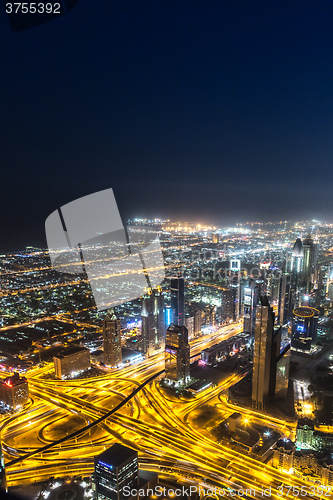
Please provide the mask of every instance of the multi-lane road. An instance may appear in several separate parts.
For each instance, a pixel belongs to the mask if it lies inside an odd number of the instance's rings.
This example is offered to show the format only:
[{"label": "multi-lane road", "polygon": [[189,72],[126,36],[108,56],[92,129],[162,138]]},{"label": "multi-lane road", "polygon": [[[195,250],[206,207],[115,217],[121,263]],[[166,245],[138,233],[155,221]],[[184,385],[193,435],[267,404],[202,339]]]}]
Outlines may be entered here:
[{"label": "multi-lane road", "polygon": [[[22,412],[0,419],[0,426],[9,486],[55,477],[92,474],[93,458],[117,440],[139,451],[140,462],[145,468],[175,475],[182,481],[192,481],[204,485],[251,489],[260,497],[263,488],[271,487],[271,497],[281,498],[279,487],[283,483],[305,491],[308,485],[296,477],[280,472],[243,453],[238,452],[222,442],[217,442],[191,424],[191,414],[204,405],[217,405],[227,416],[236,409],[228,404],[225,391],[242,377],[241,373],[227,376],[219,386],[208,390],[192,399],[184,399],[166,395],[158,384],[164,368],[163,354],[158,354],[139,363],[95,378],[76,380],[48,380],[42,377],[53,368],[49,365],[32,371],[28,375],[32,401]],[[240,332],[242,327],[240,323],[221,328],[208,336],[195,339],[191,344],[191,355],[199,354],[202,349]],[[246,409],[246,417],[267,426],[277,427],[282,434],[290,435],[296,425],[266,415],[254,410]],[[282,498],[294,498],[291,494],[284,494]],[[319,493],[310,496],[317,499]]]}]

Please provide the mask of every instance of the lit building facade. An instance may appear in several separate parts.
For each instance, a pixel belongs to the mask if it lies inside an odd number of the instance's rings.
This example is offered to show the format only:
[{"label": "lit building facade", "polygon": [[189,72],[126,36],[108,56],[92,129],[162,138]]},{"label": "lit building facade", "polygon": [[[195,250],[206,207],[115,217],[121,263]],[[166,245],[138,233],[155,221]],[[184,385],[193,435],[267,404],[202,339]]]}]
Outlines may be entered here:
[{"label": "lit building facade", "polygon": [[194,317],[192,316],[186,316],[185,321],[185,325],[188,331],[188,336],[189,340],[193,338],[194,336]]},{"label": "lit building facade", "polygon": [[142,318],[142,350],[144,354],[151,355],[159,349],[164,349],[165,343],[165,329],[166,331],[165,317],[164,298],[161,289],[154,290],[147,296],[142,299],[141,320]]},{"label": "lit building facade", "polygon": [[253,364],[252,397],[252,402],[254,407],[261,409],[265,407],[268,401],[270,393],[271,367],[272,349],[272,345],[274,329],[274,314],[267,301],[257,307],[255,329],[255,338]]},{"label": "lit building facade", "polygon": [[289,383],[290,359],[291,350],[290,348],[290,344],[288,344],[281,353],[280,352],[276,359],[275,378],[274,397],[281,399],[285,399],[287,395]]},{"label": "lit building facade", "polygon": [[290,273],[283,273],[280,279],[279,293],[278,310],[278,323],[281,325],[285,325],[290,321],[292,313],[293,307],[292,301],[293,297],[292,290],[292,277]]},{"label": "lit building facade", "polygon": [[207,326],[215,326],[216,322],[216,306],[208,305],[206,305],[204,310],[205,324]]},{"label": "lit building facade", "polygon": [[288,439],[280,439],[274,447],[273,456],[273,466],[281,470],[288,471],[293,468],[294,458],[294,454],[296,450],[295,443]]},{"label": "lit building facade", "polygon": [[202,314],[200,309],[196,309],[190,314],[193,316],[194,320],[194,335],[198,335],[201,333],[202,321]]},{"label": "lit building facade", "polygon": [[314,269],[315,251],[314,247],[314,243],[312,239],[310,234],[303,240],[303,252],[304,256],[303,259],[303,271],[302,284],[305,288],[305,292],[307,293],[311,292],[311,286],[312,276]]},{"label": "lit building facade", "polygon": [[166,332],[165,359],[165,378],[173,385],[178,386],[187,384],[190,380],[190,347],[188,343],[188,332],[186,327],[172,324],[168,328]]},{"label": "lit building facade", "polygon": [[303,272],[303,261],[304,255],[303,246],[301,238],[297,238],[293,247],[291,259],[291,271],[299,275]]},{"label": "lit building facade", "polygon": [[316,340],[317,334],[318,319],[319,311],[314,308],[306,306],[302,306],[297,308],[293,310],[292,331],[292,337],[291,346],[296,349],[304,351],[310,351],[312,346]]},{"label": "lit building facade", "polygon": [[97,500],[122,500],[129,497],[123,494],[123,488],[126,487],[137,489],[139,484],[138,457],[138,452],[119,443],[115,443],[112,447],[106,450],[94,459],[95,468],[94,475],[94,480]]},{"label": "lit building facade", "polygon": [[184,282],[184,277],[177,277],[175,278],[171,278],[171,321],[174,325],[178,325],[180,326],[185,325],[185,305]]},{"label": "lit building facade", "polygon": [[235,321],[236,317],[235,312],[235,289],[233,288],[231,289],[230,288],[222,290],[221,303],[221,319],[222,323],[228,323],[232,321]]},{"label": "lit building facade", "polygon": [[256,311],[257,304],[258,300],[258,289],[255,285],[254,281],[248,284],[248,286],[244,287],[243,292],[244,329],[244,332],[254,336],[255,327]]},{"label": "lit building facade", "polygon": [[309,484],[314,483],[321,487],[327,485],[332,486],[333,482],[333,467],[331,453],[332,448],[326,448],[324,453],[311,449],[297,449],[295,443],[285,438],[279,440],[273,448],[273,457],[272,466],[284,472],[291,474],[291,482],[292,480],[292,475],[305,479]]},{"label": "lit building facade", "polygon": [[202,362],[209,365],[213,365],[217,362],[225,360],[227,356],[236,352],[244,348],[244,347],[248,342],[248,335],[244,333],[240,333],[228,339],[224,340],[219,343],[209,347],[205,349],[201,352],[201,358]]},{"label": "lit building facade", "polygon": [[297,421],[296,434],[296,447],[304,449],[311,449],[313,445],[314,422],[307,418],[302,418]]},{"label": "lit building facade", "polygon": [[110,309],[107,314],[103,322],[103,336],[104,358],[104,362],[107,366],[114,367],[119,366],[122,362],[121,330],[120,321],[116,316],[114,310]]},{"label": "lit building facade", "polygon": [[13,409],[19,408],[28,402],[29,398],[29,391],[28,382],[26,378],[19,375],[16,371],[13,376],[8,377],[0,381],[0,400],[6,405]]},{"label": "lit building facade", "polygon": [[55,356],[53,358],[54,364],[55,376],[59,379],[61,379],[74,376],[79,373],[90,368],[90,350],[79,346],[72,346],[64,349]]}]

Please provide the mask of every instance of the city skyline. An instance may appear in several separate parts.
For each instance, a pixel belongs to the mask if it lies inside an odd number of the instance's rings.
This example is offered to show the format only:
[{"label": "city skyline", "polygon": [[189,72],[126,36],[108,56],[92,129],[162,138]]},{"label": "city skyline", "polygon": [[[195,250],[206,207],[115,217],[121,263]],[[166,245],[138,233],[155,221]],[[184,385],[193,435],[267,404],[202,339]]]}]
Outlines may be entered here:
[{"label": "city skyline", "polygon": [[[165,278],[159,287],[129,301],[120,301],[113,309],[101,310],[95,301],[86,276],[61,273],[58,261],[51,267],[47,251],[28,248],[18,253],[1,254],[0,261],[2,286],[0,297],[0,423],[2,427],[1,451],[4,463],[3,480],[10,492],[23,491],[26,483],[35,480],[43,498],[71,489],[85,491],[86,497],[96,500],[123,500],[128,487],[147,489],[172,485],[171,492],[192,483],[194,491],[204,481],[206,488],[228,489],[243,492],[250,486],[250,497],[265,498],[262,488],[272,488],[278,498],[281,486],[291,483],[295,489],[304,489],[309,470],[319,485],[311,497],[320,498],[320,488],[330,489],[333,484],[332,437],[333,413],[330,408],[333,324],[333,225],[315,221],[265,223],[259,222],[225,228],[172,221],[134,219],[128,226],[140,244],[146,241],[146,228],[154,227],[159,234]],[[100,276],[111,274],[100,254],[90,253],[90,264],[100,263]],[[122,286],[132,282],[127,276],[143,272],[138,268],[127,270],[126,265],[120,274]],[[152,279],[160,269],[153,257],[144,271]],[[255,482],[261,473],[263,483]]]},{"label": "city skyline", "polygon": [[0,44],[2,48],[0,151],[2,169],[0,267],[0,497],[13,495],[28,500],[176,500],[225,499],[322,500],[333,495],[333,186],[333,3],[328,0],[238,0],[99,0],[42,0],[19,3],[6,0],[0,4]]}]

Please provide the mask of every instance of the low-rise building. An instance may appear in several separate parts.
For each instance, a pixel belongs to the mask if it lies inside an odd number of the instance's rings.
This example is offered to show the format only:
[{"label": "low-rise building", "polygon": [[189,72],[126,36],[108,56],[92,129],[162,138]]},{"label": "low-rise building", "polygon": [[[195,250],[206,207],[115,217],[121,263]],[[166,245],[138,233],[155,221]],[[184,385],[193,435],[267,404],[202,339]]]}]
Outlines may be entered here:
[{"label": "low-rise building", "polygon": [[244,334],[238,334],[231,338],[225,340],[206,349],[201,352],[201,360],[205,363],[210,365],[223,360],[229,355],[235,353],[245,345],[248,337],[248,335]]},{"label": "low-rise building", "polygon": [[55,356],[53,357],[54,363],[55,374],[57,378],[61,379],[69,377],[73,377],[77,374],[84,371],[90,367],[90,352],[88,349],[78,346],[72,346],[64,349]]},{"label": "low-rise building", "polygon": [[101,350],[97,350],[90,353],[90,359],[92,363],[104,363],[104,351],[100,349]]},{"label": "low-rise building", "polygon": [[0,381],[0,399],[3,403],[11,408],[15,409],[22,406],[28,402],[29,398],[29,391],[27,379],[24,377],[20,377],[19,373],[15,372],[13,376],[8,377]]},{"label": "low-rise building", "polygon": [[314,431],[314,423],[311,419],[307,418],[302,418],[297,421],[296,436],[296,446],[299,448],[309,449],[312,448],[313,435]]},{"label": "low-rise building", "polygon": [[195,382],[188,387],[187,389],[191,394],[195,396],[196,395],[211,387],[212,387],[212,382],[210,382],[205,379]]},{"label": "low-rise building", "polygon": [[317,484],[320,483],[324,486],[332,486],[333,482],[333,462],[331,454],[328,449],[324,452],[313,450],[304,450],[296,449],[295,443],[288,439],[280,439],[274,447],[273,454],[273,466],[282,471],[301,477],[307,481]]}]

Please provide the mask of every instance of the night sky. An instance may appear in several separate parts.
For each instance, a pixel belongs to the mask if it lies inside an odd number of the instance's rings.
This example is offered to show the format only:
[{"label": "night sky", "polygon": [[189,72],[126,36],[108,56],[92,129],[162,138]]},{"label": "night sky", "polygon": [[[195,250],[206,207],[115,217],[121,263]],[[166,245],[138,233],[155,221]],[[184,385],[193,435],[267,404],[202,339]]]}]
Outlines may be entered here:
[{"label": "night sky", "polygon": [[44,221],[54,209],[81,196],[112,187],[124,221],[129,217],[166,217],[223,225],[238,221],[319,218],[333,222],[333,2],[326,0],[260,0],[80,0],[79,5],[58,19],[29,30],[12,33],[3,8],[0,14],[1,66],[1,133],[0,137],[2,228],[0,250],[16,250],[31,244],[45,246]]}]

